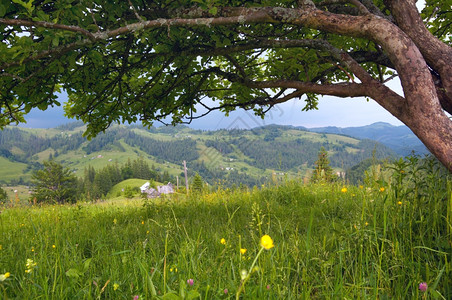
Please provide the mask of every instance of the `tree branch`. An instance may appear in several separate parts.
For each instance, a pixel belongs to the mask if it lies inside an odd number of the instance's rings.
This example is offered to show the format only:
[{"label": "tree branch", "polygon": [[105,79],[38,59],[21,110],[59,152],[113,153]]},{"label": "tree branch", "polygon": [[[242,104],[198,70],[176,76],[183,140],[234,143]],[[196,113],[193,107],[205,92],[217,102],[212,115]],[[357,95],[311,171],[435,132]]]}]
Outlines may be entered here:
[{"label": "tree branch", "polygon": [[95,40],[95,36],[90,32],[80,27],[76,26],[53,23],[42,21],[33,21],[18,19],[8,19],[0,18],[0,24],[8,25],[13,26],[36,27],[41,27],[59,30],[69,31],[81,34],[85,36],[89,39],[93,41]]}]

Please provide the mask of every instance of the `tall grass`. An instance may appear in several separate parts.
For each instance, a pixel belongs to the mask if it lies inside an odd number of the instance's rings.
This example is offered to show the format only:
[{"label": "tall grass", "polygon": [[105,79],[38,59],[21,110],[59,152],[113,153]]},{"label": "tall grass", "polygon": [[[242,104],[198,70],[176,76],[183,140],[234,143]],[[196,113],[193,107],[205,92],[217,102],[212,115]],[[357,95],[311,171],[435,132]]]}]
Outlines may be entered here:
[{"label": "tall grass", "polygon": [[[5,299],[132,299],[137,296],[141,299],[232,299],[236,297],[246,299],[452,299],[451,236],[452,181],[434,168],[416,169],[417,163],[404,160],[393,167],[394,175],[386,180],[374,181],[361,187],[332,184],[304,185],[295,181],[249,190],[230,190],[220,188],[213,192],[190,196],[143,202],[143,200],[106,202],[101,204],[81,203],[77,205],[3,208],[0,218],[0,275],[8,272],[12,275],[0,283],[0,295]],[[272,237],[275,247],[261,252],[255,263],[255,267],[251,267],[261,249],[259,241],[265,233]],[[25,272],[27,258],[37,264],[29,274]],[[240,290],[244,273],[250,272],[245,286]],[[418,290],[421,282],[427,282],[427,291]]]}]

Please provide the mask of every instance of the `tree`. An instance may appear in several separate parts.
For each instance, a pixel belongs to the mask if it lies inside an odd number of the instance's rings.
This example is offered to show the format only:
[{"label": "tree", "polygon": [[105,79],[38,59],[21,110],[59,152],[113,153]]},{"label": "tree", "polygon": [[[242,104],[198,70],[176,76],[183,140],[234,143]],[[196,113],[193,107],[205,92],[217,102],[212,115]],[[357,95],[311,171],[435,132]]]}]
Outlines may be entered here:
[{"label": "tree", "polygon": [[76,198],[77,178],[73,175],[69,169],[65,168],[60,164],[54,161],[43,161],[43,169],[35,171],[32,176],[32,182],[34,186],[32,196],[35,197],[38,202],[54,202],[58,203],[75,202]]},{"label": "tree", "polygon": [[318,154],[318,158],[316,162],[315,163],[315,169],[313,172],[311,179],[312,182],[324,181],[329,182],[333,181],[335,176],[333,175],[333,171],[330,165],[328,154],[324,147],[321,147],[321,148]]},{"label": "tree", "polygon": [[194,175],[191,187],[191,190],[198,193],[202,192],[203,190],[204,185],[202,177],[197,173],[194,174],[196,175]]},{"label": "tree", "polygon": [[[415,6],[416,0],[351,0],[337,1],[317,0],[275,1],[159,0],[155,1],[135,0],[124,1],[88,0],[6,1],[0,5],[0,90],[0,125],[24,121],[23,114],[35,107],[42,109],[58,104],[57,91],[65,90],[70,98],[65,113],[87,123],[87,136],[91,137],[116,122],[134,122],[140,119],[145,126],[171,118],[173,124],[190,121],[218,108],[226,113],[238,108],[252,110],[261,116],[278,103],[301,97],[307,102],[304,110],[316,109],[320,95],[371,98],[408,126],[437,158],[452,172],[452,122],[444,112],[452,113],[452,50],[448,38],[452,32],[450,24],[451,1],[430,0],[421,15]],[[399,76],[403,90],[403,96],[392,90],[384,83]],[[196,114],[200,106],[205,109]]]},{"label": "tree", "polygon": [[0,186],[0,204],[6,203],[7,199],[8,201],[8,196],[6,191],[2,188]]}]

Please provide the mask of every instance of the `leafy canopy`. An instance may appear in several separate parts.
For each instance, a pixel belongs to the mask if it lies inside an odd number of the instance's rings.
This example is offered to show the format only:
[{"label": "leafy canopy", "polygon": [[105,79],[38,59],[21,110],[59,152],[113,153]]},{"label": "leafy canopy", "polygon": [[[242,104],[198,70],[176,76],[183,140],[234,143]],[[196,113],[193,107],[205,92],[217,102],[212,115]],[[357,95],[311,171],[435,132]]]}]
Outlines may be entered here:
[{"label": "leafy canopy", "polygon": [[[0,63],[4,72],[0,79],[1,103],[0,124],[5,125],[11,122],[24,122],[23,115],[35,107],[44,110],[50,106],[61,104],[57,101],[58,92],[68,92],[67,115],[76,117],[88,123],[88,135],[92,136],[105,129],[113,122],[135,122],[141,119],[146,126],[156,120],[170,120],[173,124],[189,120],[213,109],[220,109],[227,113],[237,107],[252,109],[260,116],[277,103],[305,94],[287,87],[273,86],[260,86],[250,82],[277,80],[294,80],[302,82],[347,82],[354,79],[352,74],[340,66],[330,50],[335,47],[358,53],[378,54],[379,48],[367,39],[344,37],[282,22],[230,24],[224,26],[186,23],[190,16],[212,17],[235,14],[232,8],[269,7],[293,8],[297,6],[297,1],[218,1],[214,0],[178,1],[74,1],[70,0],[52,1],[15,1],[0,4],[0,17],[10,20],[18,19],[29,21],[19,26],[12,24],[0,24]],[[386,66],[372,62],[364,66],[374,77],[391,75]],[[305,109],[317,109],[318,99],[314,94],[308,92]],[[142,28],[149,19],[163,24]],[[162,19],[182,20],[174,26]],[[204,110],[196,112],[204,104]]]},{"label": "leafy canopy", "polygon": [[[35,107],[44,110],[50,106],[61,105],[57,100],[58,93],[65,91],[70,99],[65,108],[68,116],[75,117],[88,124],[87,134],[90,138],[115,122],[133,123],[139,120],[149,126],[154,120],[173,123],[188,122],[218,108],[226,113],[237,108],[249,109],[261,116],[276,104],[305,95],[305,110],[317,108],[319,93],[340,96],[368,96],[350,68],[350,56],[373,78],[382,82],[394,77],[394,67],[380,46],[362,33],[335,34],[316,28],[315,20],[310,20],[310,26],[303,26],[302,19],[309,6],[315,4],[320,11],[353,16],[360,15],[362,8],[353,1],[276,1],[162,0],[158,1],[62,0],[15,0],[0,3],[0,69],[0,127],[13,122],[24,122],[23,115]],[[448,43],[451,0],[445,1],[427,1],[424,17],[433,32]],[[370,10],[385,17],[389,13],[383,1],[360,1]]]}]

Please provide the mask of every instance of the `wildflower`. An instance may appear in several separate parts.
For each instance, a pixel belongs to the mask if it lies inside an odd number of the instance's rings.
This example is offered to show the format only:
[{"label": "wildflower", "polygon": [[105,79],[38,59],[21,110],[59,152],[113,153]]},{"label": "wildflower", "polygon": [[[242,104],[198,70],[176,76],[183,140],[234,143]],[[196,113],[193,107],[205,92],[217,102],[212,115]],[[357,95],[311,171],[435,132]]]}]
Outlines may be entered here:
[{"label": "wildflower", "polygon": [[144,225],[144,221],[141,221],[141,224]]},{"label": "wildflower", "polygon": [[226,244],[226,240],[223,238],[221,238],[220,243],[224,245]]},{"label": "wildflower", "polygon": [[268,291],[270,289],[270,285],[268,285],[266,287]]},{"label": "wildflower", "polygon": [[33,253],[35,250],[33,246],[31,250]]},{"label": "wildflower", "polygon": [[427,290],[428,286],[426,282],[421,282],[419,285],[419,290],[423,292],[425,292]]},{"label": "wildflower", "polygon": [[116,226],[117,223],[117,221],[116,217],[113,221],[113,222]]},{"label": "wildflower", "polygon": [[341,190],[342,193],[346,193],[348,191],[346,187],[343,187]]},{"label": "wildflower", "polygon": [[385,188],[384,187],[380,187],[379,191],[380,189],[380,192],[384,192],[385,190]]},{"label": "wildflower", "polygon": [[370,224],[367,222],[365,222],[365,226],[368,226]]},{"label": "wildflower", "polygon": [[247,270],[243,269],[242,269],[240,273],[241,277],[242,281],[243,280],[247,277],[248,273]]},{"label": "wildflower", "polygon": [[55,249],[56,247],[55,243],[54,245],[53,243],[52,248]]},{"label": "wildflower", "polygon": [[194,282],[194,280],[193,279],[189,279],[188,278],[187,283],[189,286],[193,286]]},{"label": "wildflower", "polygon": [[240,251],[240,252],[243,256],[247,251],[247,249],[241,248]]},{"label": "wildflower", "polygon": [[113,286],[114,291],[115,291],[119,288],[119,284],[118,283],[114,283]]},{"label": "wildflower", "polygon": [[5,281],[9,276],[10,278],[10,273],[8,272],[4,273],[6,274],[0,274],[0,282]]},{"label": "wildflower", "polygon": [[138,300],[139,299],[139,295],[135,295],[133,299],[134,300]]},{"label": "wildflower", "polygon": [[228,289],[224,289],[224,294],[228,294]]},{"label": "wildflower", "polygon": [[31,259],[27,259],[26,264],[26,268],[25,272],[27,273],[31,273],[33,270],[37,265],[38,264]]},{"label": "wildflower", "polygon": [[269,235],[265,235],[261,237],[260,242],[261,246],[267,250],[268,250],[274,247],[274,244],[272,239]]},{"label": "wildflower", "polygon": [[363,189],[363,185],[359,185],[359,188],[362,189]]},{"label": "wildflower", "polygon": [[397,202],[398,205],[402,205],[402,202],[400,201]]}]

